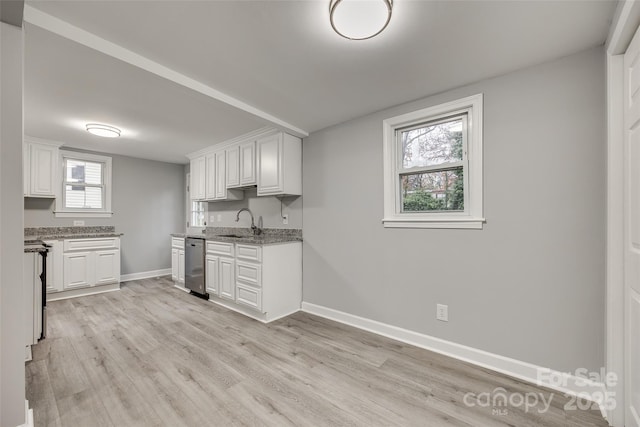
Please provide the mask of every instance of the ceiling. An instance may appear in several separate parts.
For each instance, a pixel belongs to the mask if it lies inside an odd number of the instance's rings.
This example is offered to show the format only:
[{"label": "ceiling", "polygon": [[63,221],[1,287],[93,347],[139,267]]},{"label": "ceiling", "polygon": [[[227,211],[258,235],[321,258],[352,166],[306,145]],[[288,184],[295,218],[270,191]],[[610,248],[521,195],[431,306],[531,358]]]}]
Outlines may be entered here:
[{"label": "ceiling", "polygon": [[[289,124],[307,133],[382,109],[596,46],[605,41],[616,4],[614,0],[530,1],[445,1],[395,0],[391,24],[379,37],[364,41],[351,41],[338,37],[328,23],[328,0],[258,1],[73,1],[27,1],[28,7],[60,19],[178,73],[181,78],[172,81],[58,35],[33,25],[25,25],[25,132],[32,136],[61,141],[71,146],[172,162],[185,162],[185,154],[265,126],[271,122]],[[99,140],[81,128],[88,121],[109,123],[125,130],[118,140]],[[184,77],[233,99],[230,104],[177,83]]]}]

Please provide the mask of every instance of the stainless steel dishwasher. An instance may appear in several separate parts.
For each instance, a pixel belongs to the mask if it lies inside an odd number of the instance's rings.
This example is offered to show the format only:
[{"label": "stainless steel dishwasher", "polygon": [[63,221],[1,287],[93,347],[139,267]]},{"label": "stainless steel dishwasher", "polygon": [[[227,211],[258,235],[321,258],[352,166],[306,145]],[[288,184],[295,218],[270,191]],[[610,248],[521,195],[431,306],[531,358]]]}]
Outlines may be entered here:
[{"label": "stainless steel dishwasher", "polygon": [[205,276],[205,242],[203,238],[195,238],[187,237],[185,241],[185,287],[190,290],[192,294],[202,298],[208,299],[209,297],[208,293],[206,293]]}]

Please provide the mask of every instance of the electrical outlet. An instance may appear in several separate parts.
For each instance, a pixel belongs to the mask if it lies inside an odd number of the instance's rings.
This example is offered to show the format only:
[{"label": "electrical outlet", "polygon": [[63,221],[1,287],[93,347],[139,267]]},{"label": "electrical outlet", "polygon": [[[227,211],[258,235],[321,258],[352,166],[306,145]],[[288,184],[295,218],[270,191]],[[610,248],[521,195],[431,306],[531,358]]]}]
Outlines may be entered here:
[{"label": "electrical outlet", "polygon": [[284,214],[283,216],[282,214],[282,221],[284,225],[287,225],[289,222],[289,216],[288,214]]},{"label": "electrical outlet", "polygon": [[215,221],[215,215],[210,215],[209,220],[210,223],[214,223]]},{"label": "electrical outlet", "polygon": [[448,322],[448,305],[441,304],[437,304],[437,306],[436,319],[442,321]]},{"label": "electrical outlet", "polygon": [[220,214],[217,215],[217,220],[218,222],[222,221],[222,215]]},{"label": "electrical outlet", "polygon": [[74,220],[73,222],[73,226],[83,226],[85,225],[85,221],[83,220]]}]

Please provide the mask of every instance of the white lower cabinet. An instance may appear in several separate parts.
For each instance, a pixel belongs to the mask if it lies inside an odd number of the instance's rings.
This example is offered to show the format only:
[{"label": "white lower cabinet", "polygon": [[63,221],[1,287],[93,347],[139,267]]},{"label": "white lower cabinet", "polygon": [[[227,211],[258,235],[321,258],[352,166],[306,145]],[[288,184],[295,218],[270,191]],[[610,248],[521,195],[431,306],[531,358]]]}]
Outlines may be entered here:
[{"label": "white lower cabinet", "polygon": [[185,251],[183,250],[179,250],[178,253],[178,282],[183,285],[184,285],[185,281]]},{"label": "white lower cabinet", "polygon": [[92,253],[90,252],[79,252],[75,253],[65,253],[63,256],[63,289],[71,289],[81,287],[87,287],[92,285],[91,274],[91,269],[90,265],[93,264]]},{"label": "white lower cabinet", "polygon": [[213,255],[207,254],[206,257],[205,275],[206,285],[206,291],[211,295],[219,295],[219,257]]},{"label": "white lower cabinet", "polygon": [[50,240],[44,242],[50,246],[47,256],[47,270],[46,274],[47,282],[47,287],[46,289],[47,295],[62,291],[64,290],[63,285],[63,242],[58,240]]},{"label": "white lower cabinet", "polygon": [[173,281],[179,284],[184,285],[185,274],[184,275],[185,269],[184,238],[172,237],[171,242],[171,276]]},{"label": "white lower cabinet", "polygon": [[234,259],[225,257],[219,257],[219,273],[220,297],[232,300],[235,300],[235,291],[234,268],[235,263]]},{"label": "white lower cabinet", "polygon": [[219,303],[253,317],[267,322],[292,313],[300,309],[302,294],[302,246],[300,242],[293,242],[270,245],[256,245],[211,241],[207,241],[207,286],[210,296],[220,296]]},{"label": "white lower cabinet", "polygon": [[97,251],[94,253],[95,261],[95,276],[94,281],[96,285],[107,284],[117,282],[119,282],[120,270],[120,250],[108,250],[106,251]]},{"label": "white lower cabinet", "polygon": [[173,281],[177,281],[178,279],[178,266],[179,262],[178,257],[178,252],[179,250],[175,248],[171,248],[171,277]]},{"label": "white lower cabinet", "polygon": [[[56,289],[61,293],[78,289],[106,285],[118,285],[120,280],[120,240],[117,236],[113,238],[79,239],[70,239],[64,240],[62,258],[62,289],[56,285]],[[54,262],[54,276],[60,266]],[[63,296],[58,294],[57,298]]]}]

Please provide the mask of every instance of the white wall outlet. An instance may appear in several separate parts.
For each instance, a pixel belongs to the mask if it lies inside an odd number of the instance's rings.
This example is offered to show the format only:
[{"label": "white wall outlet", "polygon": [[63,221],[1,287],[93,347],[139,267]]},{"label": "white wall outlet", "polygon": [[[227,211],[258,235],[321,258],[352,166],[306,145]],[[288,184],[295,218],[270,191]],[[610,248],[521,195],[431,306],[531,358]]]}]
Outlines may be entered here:
[{"label": "white wall outlet", "polygon": [[209,220],[210,223],[214,223],[215,221],[215,215],[210,215]]},{"label": "white wall outlet", "polygon": [[437,304],[436,313],[436,319],[442,321],[448,322],[448,305],[441,304]]},{"label": "white wall outlet", "polygon": [[282,221],[284,225],[287,225],[289,222],[289,216],[288,214],[284,214],[283,216],[282,214]]},{"label": "white wall outlet", "polygon": [[220,214],[217,215],[217,220],[218,222],[222,221],[222,215]]},{"label": "white wall outlet", "polygon": [[73,222],[73,226],[83,226],[85,225],[85,221],[83,220],[74,220]]}]

